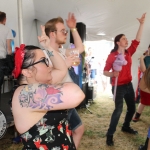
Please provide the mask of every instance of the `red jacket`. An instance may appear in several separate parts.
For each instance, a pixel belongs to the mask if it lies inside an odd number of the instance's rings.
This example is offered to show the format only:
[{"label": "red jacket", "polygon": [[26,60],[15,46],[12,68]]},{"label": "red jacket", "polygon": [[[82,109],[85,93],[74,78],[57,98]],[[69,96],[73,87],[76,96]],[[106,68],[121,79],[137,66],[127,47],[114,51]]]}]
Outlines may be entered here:
[{"label": "red jacket", "polygon": [[[117,85],[129,84],[127,83],[131,82],[132,78],[131,73],[131,67],[132,61],[131,57],[134,53],[136,51],[137,47],[139,44],[139,42],[135,40],[133,40],[130,46],[125,52],[125,58],[127,61],[127,65],[123,66],[122,65],[122,70],[120,72],[118,77],[118,81]],[[104,71],[110,71],[112,69],[114,72],[113,67],[113,62],[115,61],[117,54],[118,56],[118,51],[117,51],[110,53],[108,56],[107,61],[106,59],[106,64],[104,68]],[[116,84],[115,83],[115,77],[112,77],[112,85]]]}]

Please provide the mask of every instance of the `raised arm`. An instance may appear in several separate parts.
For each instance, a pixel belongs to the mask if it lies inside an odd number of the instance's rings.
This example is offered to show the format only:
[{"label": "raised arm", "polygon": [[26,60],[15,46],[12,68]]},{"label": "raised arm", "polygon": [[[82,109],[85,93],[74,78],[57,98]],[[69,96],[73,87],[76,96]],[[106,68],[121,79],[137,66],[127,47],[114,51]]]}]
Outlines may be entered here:
[{"label": "raised arm", "polygon": [[143,30],[145,19],[146,13],[144,13],[140,19],[138,17],[137,20],[139,21],[140,25],[136,35],[136,40],[139,41],[140,41]]},{"label": "raised arm", "polygon": [[61,82],[65,76],[68,70],[67,71],[67,67],[65,63],[65,62],[56,50],[53,49],[50,45],[50,40],[46,34],[45,33],[45,28],[46,27],[42,26],[41,25],[42,35],[38,37],[40,43],[44,48],[48,50],[47,53],[48,51],[48,56],[49,56],[51,61],[53,65],[53,69],[51,73],[52,77],[52,84],[56,84]]},{"label": "raised arm", "polygon": [[145,57],[144,55],[140,57],[140,70],[143,72],[145,72],[146,68],[145,64],[144,59],[146,56]]},{"label": "raised arm", "polygon": [[31,85],[27,85],[21,90],[15,92],[19,94],[19,97],[14,96],[14,98],[19,98],[19,102],[21,107],[24,107],[31,110],[32,111],[40,111],[49,110],[47,111],[54,110],[58,110],[74,108],[80,104],[84,98],[85,96],[80,87],[73,83],[66,83],[57,85],[37,84]]},{"label": "raised arm", "polygon": [[[66,19],[66,23],[68,27],[69,28],[70,28],[73,38],[75,46],[75,48],[79,50],[79,53],[82,53],[84,51],[84,47],[82,41],[76,28],[76,19],[73,13],[69,13],[68,15],[68,19]],[[69,56],[69,49],[67,49],[66,52],[66,56]]]}]

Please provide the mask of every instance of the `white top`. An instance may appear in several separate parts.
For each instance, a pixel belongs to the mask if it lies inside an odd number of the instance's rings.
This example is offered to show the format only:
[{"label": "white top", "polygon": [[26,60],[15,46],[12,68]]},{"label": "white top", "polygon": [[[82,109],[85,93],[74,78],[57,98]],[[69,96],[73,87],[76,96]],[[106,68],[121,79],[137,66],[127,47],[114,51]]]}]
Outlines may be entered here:
[{"label": "white top", "polygon": [[[70,76],[68,71],[66,75],[64,78],[61,83],[68,82],[73,82],[73,81]],[[65,54],[66,50],[67,49],[59,48],[59,53],[61,57],[65,60],[66,56]],[[48,55],[47,54],[46,50],[43,50],[43,51],[48,59],[51,65],[53,66],[51,61]]]},{"label": "white top", "polygon": [[6,58],[7,52],[7,47],[6,40],[9,39],[13,39],[13,38],[12,34],[11,29],[10,29],[4,25],[2,24],[0,24],[0,60],[2,58]]}]

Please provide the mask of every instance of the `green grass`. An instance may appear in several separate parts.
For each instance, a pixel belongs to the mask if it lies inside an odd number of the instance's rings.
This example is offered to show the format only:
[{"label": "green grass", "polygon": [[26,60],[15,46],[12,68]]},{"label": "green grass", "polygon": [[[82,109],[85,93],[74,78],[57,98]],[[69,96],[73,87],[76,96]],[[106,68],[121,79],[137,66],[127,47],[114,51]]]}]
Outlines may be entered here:
[{"label": "green grass", "polygon": [[140,145],[144,144],[147,134],[147,130],[149,126],[149,122],[150,118],[149,117],[150,111],[150,107],[145,107],[144,111],[141,117],[141,119],[138,123],[131,122],[131,127],[136,130],[138,130],[139,135],[131,135],[127,133],[121,132],[121,128],[124,121],[124,118],[126,114],[126,104],[124,101],[123,111],[120,118],[116,131],[114,135],[114,145],[115,146],[111,147],[106,146],[106,133],[108,129],[110,121],[111,116],[114,109],[114,102],[106,95],[102,93],[94,100],[94,103],[88,108],[94,113],[90,114],[85,108],[82,112],[80,111],[79,110],[79,114],[85,126],[85,132],[83,136],[79,150],[137,150]]}]

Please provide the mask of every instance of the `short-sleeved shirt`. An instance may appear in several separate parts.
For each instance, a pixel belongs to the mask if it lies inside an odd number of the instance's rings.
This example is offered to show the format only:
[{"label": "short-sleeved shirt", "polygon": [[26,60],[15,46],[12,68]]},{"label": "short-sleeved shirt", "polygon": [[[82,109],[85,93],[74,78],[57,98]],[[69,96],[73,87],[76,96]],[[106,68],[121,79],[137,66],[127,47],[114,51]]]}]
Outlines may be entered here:
[{"label": "short-sleeved shirt", "polygon": [[[123,66],[122,65],[122,69],[119,73],[117,86],[118,85],[129,84],[127,83],[131,82],[132,78],[131,73],[131,67],[132,61],[131,56],[133,55],[136,50],[136,49],[139,44],[139,42],[135,40],[133,40],[129,48],[126,50],[124,56],[125,54],[125,60],[126,58],[127,64]],[[117,51],[110,53],[108,56],[107,61],[106,59],[106,64],[104,68],[104,71],[110,71],[112,69],[114,72],[113,67],[113,63],[115,60],[118,54],[118,51]],[[112,83],[111,83],[114,87],[115,83],[115,77],[112,77]]]},{"label": "short-sleeved shirt", "polygon": [[11,29],[10,29],[4,25],[2,24],[0,24],[0,59],[5,58],[6,58],[7,52],[7,47],[6,40],[9,39],[13,39],[13,38],[12,34]]}]

